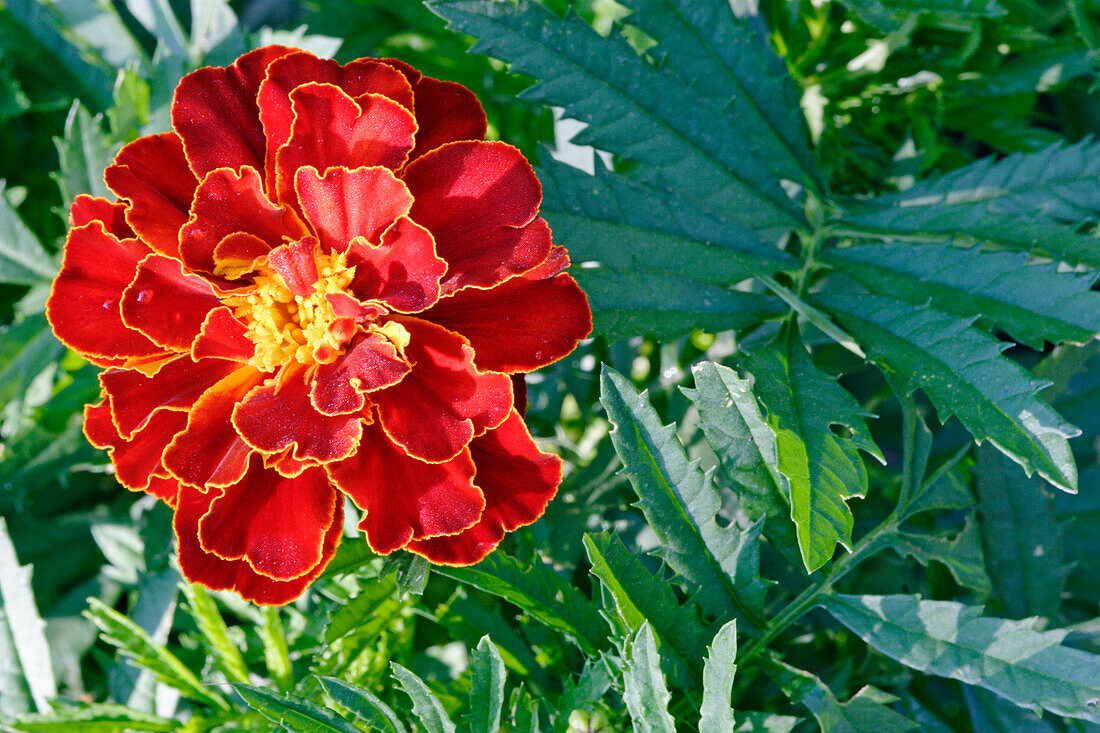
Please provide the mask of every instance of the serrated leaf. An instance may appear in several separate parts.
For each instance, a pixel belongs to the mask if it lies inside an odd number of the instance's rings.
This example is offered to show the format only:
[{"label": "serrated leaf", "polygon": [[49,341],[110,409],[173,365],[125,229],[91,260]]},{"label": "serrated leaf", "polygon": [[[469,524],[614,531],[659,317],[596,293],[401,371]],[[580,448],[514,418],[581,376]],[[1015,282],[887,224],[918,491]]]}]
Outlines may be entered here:
[{"label": "serrated leaf", "polygon": [[356,726],[333,713],[310,702],[296,697],[275,693],[263,688],[241,683],[233,683],[233,687],[249,706],[274,723],[284,725],[297,733],[362,733]]},{"label": "serrated leaf", "polygon": [[455,733],[456,727],[450,719],[438,697],[432,692],[421,678],[396,662],[391,662],[391,667],[394,678],[413,702],[413,712],[427,733]]},{"label": "serrated leaf", "polygon": [[1100,265],[1100,250],[1093,235],[1078,232],[1083,222],[1095,222],[1100,211],[1100,142],[1088,138],[1072,145],[1057,143],[1035,153],[1017,153],[997,162],[991,158],[980,160],[937,179],[921,182],[903,192],[852,203],[840,223],[863,232],[885,235],[956,235],[991,241],[1027,252],[1037,249],[1069,262]]},{"label": "serrated leaf", "polygon": [[0,680],[0,699],[12,695],[13,703],[0,702],[0,712],[11,714],[22,712],[18,701],[26,695],[40,714],[50,709],[48,701],[57,696],[57,685],[52,666],[49,647],[45,633],[45,623],[39,614],[31,584],[31,567],[20,565],[4,519],[0,516],[0,624],[4,625],[3,634],[10,642],[14,655],[0,663],[0,669],[12,677]]},{"label": "serrated leaf", "polygon": [[736,728],[737,733],[790,733],[802,719],[794,716],[784,715],[761,711],[738,711],[738,717],[742,721]]},{"label": "serrated leaf", "polygon": [[505,667],[499,651],[486,634],[479,642],[470,664],[471,678],[470,709],[469,722],[472,733],[498,733],[504,701]]},{"label": "serrated leaf", "polygon": [[1004,329],[1016,340],[1040,351],[1045,342],[1087,342],[1100,332],[1100,294],[1089,290],[1097,277],[1096,272],[1085,274],[1059,272],[1057,263],[1027,265],[1028,257],[1021,253],[983,251],[979,246],[964,249],[951,245],[918,245],[906,243],[870,243],[865,245],[827,251],[822,258],[845,272],[874,293],[923,305],[930,299],[937,310],[962,316],[983,316]]},{"label": "serrated leaf", "polygon": [[954,19],[994,18],[1003,16],[1008,12],[994,0],[841,0],[842,4],[852,10],[864,21],[883,33],[889,33],[898,29],[907,17],[922,13],[927,13]]},{"label": "serrated leaf", "polygon": [[881,596],[824,595],[820,605],[877,651],[913,669],[982,687],[1011,701],[1034,710],[1041,708],[1059,715],[1100,722],[1100,657],[1061,645],[1067,630],[1036,631],[1036,617],[1019,621],[981,617],[981,608],[948,601],[927,601],[904,595]]},{"label": "serrated leaf", "polygon": [[985,733],[1056,733],[1060,730],[1054,723],[1041,718],[1034,712],[1017,706],[982,689],[967,686],[962,688],[963,697],[973,730]]},{"label": "serrated leaf", "polygon": [[868,348],[869,358],[900,378],[908,392],[920,387],[936,407],[941,423],[954,414],[979,442],[988,440],[1030,473],[1036,471],[1057,487],[1076,492],[1077,470],[1066,439],[1081,432],[1064,421],[1050,406],[1035,395],[1046,384],[1030,376],[1022,367],[1000,354],[1008,345],[969,327],[971,319],[960,319],[927,308],[919,308],[883,297],[867,295],[822,295],[817,299]]},{"label": "serrated leaf", "polygon": [[721,499],[709,476],[700,469],[697,461],[690,461],[671,426],[664,426],[644,393],[639,394],[624,377],[605,365],[601,375],[601,401],[614,428],[610,436],[639,499],[638,505],[661,542],[661,556],[679,576],[685,579],[693,592],[698,589],[697,600],[706,612],[722,621],[737,616],[749,628],[760,628],[762,610],[767,584],[759,577],[758,550],[757,542],[761,525],[757,525],[753,531],[741,532],[735,524],[723,528],[715,521]]},{"label": "serrated leaf", "polygon": [[104,170],[112,163],[118,148],[102,130],[102,115],[93,116],[76,100],[71,108],[65,124],[64,137],[55,139],[60,161],[60,170],[52,175],[60,187],[64,209],[62,214],[67,220],[68,208],[78,194],[87,194],[101,197],[114,198],[104,181]]},{"label": "serrated leaf", "polygon": [[635,733],[675,733],[675,723],[667,708],[671,696],[660,668],[660,659],[653,633],[648,623],[644,622],[631,641],[628,649],[623,671],[623,700],[632,721]]},{"label": "serrated leaf", "polygon": [[[774,347],[745,354],[739,365],[755,377],[756,394],[766,410],[769,424],[777,436],[778,469],[788,480],[790,506],[802,559],[807,570],[813,572],[831,559],[837,543],[851,547],[853,518],[846,502],[848,498],[864,496],[867,485],[867,473],[858,449],[881,456],[865,424],[863,408],[833,378],[817,369],[798,337],[787,331]],[[842,425],[851,431],[850,437],[840,437],[831,430],[832,425]]]},{"label": "serrated leaf", "polygon": [[788,229],[799,218],[794,206],[762,159],[769,151],[755,151],[744,137],[735,133],[738,121],[731,112],[710,103],[671,71],[652,66],[618,33],[605,40],[575,15],[561,19],[540,4],[522,0],[517,4],[480,0],[433,0],[427,7],[450,22],[448,27],[479,38],[472,51],[490,54],[512,64],[512,70],[543,80],[523,93],[526,98],[564,108],[566,116],[589,124],[573,141],[620,154],[642,164],[632,177],[674,186],[710,210],[721,212],[756,230]]},{"label": "serrated leaf", "polygon": [[368,624],[374,619],[392,614],[383,613],[381,609],[382,605],[404,605],[394,597],[397,582],[392,574],[371,582],[365,583],[357,596],[333,609],[330,613],[328,623],[325,629],[325,642],[330,645],[351,634],[359,636],[364,624]]},{"label": "serrated leaf", "polygon": [[0,180],[0,283],[7,283],[23,285],[32,285],[49,281],[56,273],[57,269],[51,258],[32,231],[25,224],[5,194],[5,182]]},{"label": "serrated leaf", "polygon": [[213,598],[202,586],[183,582],[182,589],[188,601],[191,614],[206,644],[204,645],[211,653],[215,666],[222,671],[230,682],[249,682],[249,673],[239,646],[229,638],[228,628]]},{"label": "serrated leaf", "polygon": [[727,733],[735,729],[734,714],[730,701],[734,676],[736,671],[737,639],[736,620],[727,623],[717,632],[709,647],[703,673],[702,698],[700,710],[699,733]]},{"label": "serrated leaf", "polygon": [[333,677],[319,677],[319,681],[327,694],[336,702],[354,714],[374,729],[378,729],[384,733],[406,733],[406,728],[391,708],[366,689]]},{"label": "serrated leaf", "polygon": [[293,669],[290,661],[288,644],[278,610],[273,607],[263,607],[260,612],[260,622],[256,626],[257,633],[260,638],[263,648],[264,661],[270,676],[279,690],[288,691],[294,687]]},{"label": "serrated leaf", "polygon": [[988,570],[1005,615],[1015,619],[1033,616],[1055,617],[1061,605],[1062,595],[1071,566],[1066,562],[1060,527],[1055,515],[1053,497],[1046,493],[1043,482],[1025,477],[1020,469],[995,451],[984,446],[979,450],[975,476],[982,537]]},{"label": "serrated leaf", "polygon": [[884,541],[897,552],[915,558],[924,566],[934,560],[944,564],[959,584],[974,591],[981,598],[988,597],[992,590],[992,584],[986,569],[978,527],[975,522],[969,521],[954,539],[948,539],[929,534],[896,531],[884,537]]},{"label": "serrated leaf", "polygon": [[883,733],[902,733],[918,728],[917,724],[886,706],[897,699],[868,685],[842,704],[827,685],[819,678],[811,673],[777,661],[769,661],[769,672],[780,688],[789,698],[802,704],[812,713],[822,733],[862,733],[873,730]]},{"label": "serrated leaf", "polygon": [[140,712],[121,705],[109,703],[89,703],[75,707],[59,709],[44,715],[25,715],[5,725],[10,729],[27,733],[131,733],[136,730],[153,733],[178,731],[182,724],[176,721]]}]

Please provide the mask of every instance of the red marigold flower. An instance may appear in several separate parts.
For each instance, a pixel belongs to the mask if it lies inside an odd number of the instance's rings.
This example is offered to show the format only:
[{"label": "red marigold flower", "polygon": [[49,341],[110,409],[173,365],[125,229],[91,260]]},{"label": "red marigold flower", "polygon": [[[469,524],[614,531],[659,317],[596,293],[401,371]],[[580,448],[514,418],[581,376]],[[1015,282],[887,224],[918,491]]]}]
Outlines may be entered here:
[{"label": "red marigold flower", "polygon": [[342,66],[300,50],[271,46],[244,55],[228,68],[202,68],[181,80],[172,105],[173,132],[140,138],[122,148],[104,178],[119,201],[81,196],[73,203],[63,265],[48,303],[48,316],[58,338],[104,369],[101,401],[85,410],[85,434],[94,445],[108,449],[121,484],[156,496],[174,507],[180,564],[187,579],[264,604],[283,604],[300,595],[331,559],[342,534],[344,494],[364,513],[358,526],[375,552],[406,548],[437,563],[474,564],[495,548],[505,533],[538,519],[560,483],[561,460],[536,448],[516,407],[523,402],[523,374],[566,356],[592,328],[587,300],[566,270],[568,258],[538,214],[542,191],[527,160],[508,144],[484,141],[486,118],[473,93],[458,84],[427,78],[399,61],[361,59]]}]

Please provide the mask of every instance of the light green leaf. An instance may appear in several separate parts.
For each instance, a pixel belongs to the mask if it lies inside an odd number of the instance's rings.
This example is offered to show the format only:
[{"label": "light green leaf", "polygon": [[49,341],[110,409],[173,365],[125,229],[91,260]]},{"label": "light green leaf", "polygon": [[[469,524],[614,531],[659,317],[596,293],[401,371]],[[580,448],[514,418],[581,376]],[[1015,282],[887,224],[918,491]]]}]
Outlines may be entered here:
[{"label": "light green leaf", "polygon": [[1078,474],[1066,439],[1080,433],[1035,395],[1045,384],[1031,377],[1022,367],[1000,354],[1008,345],[969,327],[970,319],[960,319],[932,310],[872,295],[820,296],[815,300],[824,306],[868,348],[869,358],[899,378],[909,392],[921,388],[936,407],[941,423],[954,414],[979,442],[988,440],[1030,473],[1036,471],[1057,487],[1075,492]]},{"label": "light green leaf", "polygon": [[238,644],[229,639],[228,628],[213,598],[203,587],[185,582],[181,584],[190,608],[191,615],[204,639],[206,648],[210,651],[216,667],[222,671],[230,682],[249,682],[249,673]]},{"label": "light green leaf", "polygon": [[863,688],[845,703],[841,703],[823,681],[811,673],[777,661],[769,661],[769,672],[780,688],[789,698],[802,704],[812,713],[823,733],[864,733],[869,730],[884,733],[902,733],[916,729],[918,725],[886,706],[897,699],[870,686]]},{"label": "light green leaf", "polygon": [[742,721],[736,728],[736,733],[790,733],[801,720],[797,717],[760,711],[738,711],[738,717]]},{"label": "light green leaf", "polygon": [[[194,65],[227,65],[248,50],[244,30],[227,0],[191,0],[191,17],[190,50],[191,60]],[[297,44],[286,44],[297,47],[302,47]]]},{"label": "light green leaf", "polygon": [[320,682],[326,693],[337,703],[350,711],[374,729],[378,729],[384,733],[406,733],[406,728],[391,708],[374,695],[362,687],[331,677],[319,677]]},{"label": "light green leaf", "polygon": [[470,713],[469,718],[470,727],[473,733],[498,733],[504,701],[505,667],[502,657],[496,647],[486,634],[479,642],[470,665],[471,675]]},{"label": "light green leaf", "polygon": [[638,505],[661,542],[661,555],[674,571],[685,580],[705,612],[724,621],[736,616],[749,628],[760,628],[762,610],[767,584],[759,577],[758,546],[759,525],[751,532],[741,532],[735,524],[721,528],[715,519],[722,501],[709,476],[699,468],[697,461],[690,461],[671,426],[664,426],[644,393],[639,394],[624,377],[605,365],[601,377],[601,400],[613,425],[612,440],[639,499]]},{"label": "light green leaf", "polygon": [[0,180],[0,283],[31,285],[50,281],[56,273],[57,269],[52,260],[35,235],[24,223],[5,195],[5,183]]},{"label": "light green leaf", "polygon": [[183,59],[187,57],[185,36],[176,16],[167,0],[125,0],[126,7],[133,16],[155,39],[164,52]]},{"label": "light green leaf", "polygon": [[[387,617],[393,614],[382,611],[382,607],[394,604],[404,606],[395,596],[396,580],[392,574],[372,582],[363,583],[359,594],[350,600],[336,607],[330,612],[329,621],[325,629],[325,642],[330,645],[349,635],[362,637],[364,625],[371,625],[372,621],[380,617]],[[365,635],[372,636],[380,630],[379,628]]]},{"label": "light green leaf", "polygon": [[455,724],[451,721],[438,697],[431,691],[421,678],[396,662],[391,662],[391,667],[394,678],[413,702],[413,712],[418,718],[426,733],[455,733]]},{"label": "light green leaf", "polygon": [[39,614],[31,584],[31,567],[20,566],[4,520],[0,516],[0,623],[1,645],[8,646],[9,640],[12,653],[0,659],[0,714],[9,715],[27,711],[30,702],[38,712],[44,713],[50,709],[49,701],[57,696],[57,685],[51,662],[50,650],[45,633],[45,623]]},{"label": "light green leaf", "polygon": [[736,620],[727,623],[718,631],[708,649],[708,656],[704,666],[703,677],[702,701],[700,711],[699,733],[727,733],[734,730],[734,712],[730,703],[733,682],[736,670],[737,640]]},{"label": "light green leaf", "polygon": [[948,601],[924,601],[912,596],[856,596],[834,594],[823,596],[821,606],[877,651],[913,669],[983,687],[1019,705],[1036,710],[1042,708],[1058,715],[1100,722],[1100,657],[1061,645],[1067,630],[1036,631],[1036,618],[1015,621],[981,617],[981,608]]},{"label": "light green leaf", "polygon": [[928,534],[899,531],[884,536],[884,541],[898,553],[915,558],[926,567],[931,560],[939,561],[945,565],[959,584],[972,590],[981,598],[988,597],[992,590],[992,584],[986,570],[977,522],[969,521],[961,532],[952,540]]},{"label": "light green leaf", "polygon": [[89,194],[94,196],[114,198],[104,182],[104,169],[112,163],[118,148],[102,130],[102,115],[93,116],[76,100],[71,108],[65,124],[64,137],[55,139],[60,161],[60,170],[52,175],[60,188],[64,205],[63,216],[67,219],[69,206],[78,194]]},{"label": "light green leaf", "polygon": [[361,733],[359,728],[330,711],[305,700],[288,695],[284,696],[263,688],[241,683],[233,683],[234,688],[249,706],[274,723],[283,725],[296,733]]},{"label": "light green leaf", "polygon": [[289,657],[289,648],[278,609],[270,606],[260,609],[261,621],[256,626],[257,633],[262,643],[264,660],[270,676],[279,690],[288,691],[294,688],[293,668]]},{"label": "light green leaf", "polygon": [[48,714],[20,716],[17,721],[5,724],[10,729],[27,733],[131,733],[136,730],[151,733],[168,733],[180,730],[181,722],[143,713],[114,703],[92,703],[68,708],[62,708]]},{"label": "light green leaf", "polygon": [[644,621],[641,627],[631,641],[628,649],[623,672],[623,699],[633,724],[635,733],[675,733],[675,723],[667,708],[671,697],[660,668],[660,658],[652,630]]},{"label": "light green leaf", "polygon": [[1096,273],[1081,274],[1058,271],[1057,263],[1026,265],[1028,257],[1021,253],[983,251],[979,246],[964,249],[950,245],[918,245],[907,243],[869,243],[864,245],[828,251],[822,258],[854,278],[872,292],[922,305],[930,300],[938,310],[962,316],[984,316],[1022,343],[1041,351],[1045,342],[1087,342],[1100,332],[1100,294],[1089,289],[1097,277]]}]

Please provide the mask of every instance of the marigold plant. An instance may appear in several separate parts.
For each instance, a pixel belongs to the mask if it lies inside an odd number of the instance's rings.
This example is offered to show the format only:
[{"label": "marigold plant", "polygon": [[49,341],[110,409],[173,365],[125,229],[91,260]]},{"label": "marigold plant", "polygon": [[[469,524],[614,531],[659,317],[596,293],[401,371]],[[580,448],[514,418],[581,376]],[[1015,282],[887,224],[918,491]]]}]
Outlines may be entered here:
[{"label": "marigold plant", "polygon": [[246,54],[227,68],[202,68],[181,80],[172,105],[173,132],[142,137],[123,147],[104,176],[117,201],[81,195],[72,206],[63,264],[46,308],[57,337],[101,368],[102,401],[85,408],[85,435],[109,453],[120,483],[150,493],[174,507],[181,569],[190,580],[264,604],[283,604],[299,596],[331,559],[342,534],[345,494],[364,512],[359,527],[376,553],[405,548],[436,562],[463,566],[484,558],[507,532],[538,519],[561,481],[560,459],[537,449],[523,422],[524,374],[568,355],[592,327],[586,298],[565,270],[570,260],[538,213],[542,193],[531,167],[516,148],[484,140],[487,120],[473,93],[458,84],[431,79],[399,61],[362,59],[343,65],[291,48],[268,46]]}]

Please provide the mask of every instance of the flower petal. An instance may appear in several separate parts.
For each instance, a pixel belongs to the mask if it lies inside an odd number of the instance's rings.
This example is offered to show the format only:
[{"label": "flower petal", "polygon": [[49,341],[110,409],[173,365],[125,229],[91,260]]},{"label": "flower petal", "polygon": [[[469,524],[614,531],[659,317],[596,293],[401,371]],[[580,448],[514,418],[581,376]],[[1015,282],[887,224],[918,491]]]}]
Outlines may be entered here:
[{"label": "flower petal", "polygon": [[135,234],[126,221],[125,216],[127,205],[122,202],[112,202],[104,198],[95,197],[85,194],[79,194],[74,200],[70,210],[69,218],[71,227],[80,227],[95,221],[101,222],[106,232],[120,239],[134,238]]},{"label": "flower petal", "polygon": [[447,143],[458,141],[480,141],[484,139],[487,128],[487,119],[484,111],[473,92],[460,84],[423,76],[414,86],[416,116],[418,128],[414,150],[410,155],[410,160],[414,160],[428,152]]},{"label": "flower petal", "polygon": [[90,443],[99,448],[108,448],[118,481],[127,488],[134,491],[149,491],[154,474],[164,474],[162,458],[165,448],[177,433],[183,430],[188,419],[185,412],[161,411],[129,440],[122,438],[112,420],[110,406],[105,399],[97,404],[84,406],[84,431]]},{"label": "flower petal", "polygon": [[414,365],[412,371],[396,384],[373,394],[372,398],[379,407],[381,422],[387,434],[413,456],[429,461],[446,461],[461,452],[474,436],[498,425],[508,416],[513,400],[510,380],[506,375],[479,371],[473,364],[473,351],[462,337],[434,324],[414,318],[403,318],[398,321],[409,332],[411,340],[405,350],[405,357]]},{"label": "flower petal", "polygon": [[318,366],[310,393],[313,406],[323,415],[335,415],[357,413],[365,407],[365,394],[397,383],[409,372],[411,367],[398,351],[395,345],[380,332],[373,330],[357,337],[345,352],[332,362]]},{"label": "flower petal", "polygon": [[300,460],[308,458],[320,463],[342,459],[354,452],[362,435],[361,419],[356,415],[324,416],[314,408],[310,400],[310,381],[304,368],[285,367],[278,376],[253,390],[234,410],[232,420],[241,436],[253,447],[265,453],[276,453],[294,445],[293,457]]},{"label": "flower petal", "polygon": [[442,463],[429,463],[418,460],[393,443],[376,424],[367,426],[361,448],[348,459],[327,465],[331,478],[365,513],[358,526],[366,533],[368,542],[375,552],[387,554],[403,546],[412,539],[452,534],[461,531],[478,520],[486,501],[473,483],[474,465],[467,450]]},{"label": "flower petal", "polygon": [[259,88],[265,77],[267,67],[276,59],[294,51],[282,46],[266,46],[241,56],[231,67],[206,67],[190,73],[182,79],[176,89],[171,111],[172,126],[182,139],[190,167],[200,179],[215,169],[225,167],[237,169],[244,165],[260,171],[264,170],[266,142],[256,100]]},{"label": "flower petal", "polygon": [[205,490],[209,487],[222,487],[238,482],[245,472],[252,449],[238,434],[231,421],[233,410],[251,390],[263,381],[264,374],[250,368],[242,368],[230,374],[204,392],[189,410],[185,429],[177,435],[164,453],[164,465],[171,474],[182,482]]},{"label": "flower petal", "polygon": [[330,84],[308,83],[295,88],[290,95],[295,117],[291,137],[276,153],[277,188],[281,202],[297,202],[294,187],[295,172],[308,164],[323,172],[331,167],[343,166],[349,169],[379,166],[396,169],[402,166],[413,146],[416,124],[413,115],[398,103],[379,94],[368,94],[354,99],[337,87]]},{"label": "flower petal", "polygon": [[236,318],[228,308],[223,306],[211,310],[206,316],[198,336],[192,344],[190,354],[194,361],[204,358],[219,358],[242,362],[247,362],[252,359],[255,353],[255,343],[249,339],[246,325]]},{"label": "flower petal", "polygon": [[297,296],[308,297],[313,291],[319,275],[314,254],[315,239],[310,236],[307,240],[292,242],[277,247],[268,254],[267,264],[279,274],[289,290]]},{"label": "flower petal", "polygon": [[94,221],[89,224],[71,229],[65,245],[62,268],[55,280],[47,304],[47,315],[54,332],[60,340],[82,354],[107,359],[151,356],[165,352],[141,333],[126,326],[122,319],[120,307],[123,292],[135,275],[139,261],[150,251],[136,240],[121,240],[105,231],[102,221]]},{"label": "flower petal", "polygon": [[494,549],[506,533],[537,520],[556,493],[561,480],[561,460],[557,456],[541,452],[532,439],[519,413],[514,410],[501,426],[473,440],[469,448],[477,470],[475,482],[485,496],[486,506],[478,523],[457,535],[411,541],[406,548],[436,563],[455,565],[468,565],[478,562]]},{"label": "flower petal", "polygon": [[354,240],[348,251],[348,264],[356,267],[356,276],[350,287],[362,300],[379,300],[398,312],[413,313],[427,309],[440,298],[440,281],[447,269],[447,262],[436,255],[434,241],[429,231],[403,215],[382,234],[380,245],[373,245],[362,239]]},{"label": "flower petal", "polygon": [[551,238],[548,226],[537,214],[541,198],[541,187],[530,165],[516,148],[501,142],[455,142],[432,150],[408,165],[402,178],[415,198],[411,217],[430,231],[435,238],[437,253],[450,264],[444,282],[444,293],[468,286],[490,287],[512,276],[529,270],[545,260],[550,252]]},{"label": "flower petal", "polygon": [[303,213],[314,229],[325,251],[347,251],[349,243],[357,237],[363,237],[371,243],[379,242],[382,234],[397,218],[408,213],[412,205],[412,197],[402,182],[389,170],[380,166],[349,169],[341,167],[331,167],[322,175],[311,165],[296,170],[294,184]]},{"label": "flower petal", "polygon": [[195,489],[184,486],[179,489],[179,498],[174,518],[174,527],[178,542],[180,566],[184,576],[191,582],[198,583],[213,590],[232,590],[245,599],[261,605],[284,605],[296,599],[323,570],[334,555],[342,535],[343,517],[343,502],[337,494],[334,499],[334,510],[331,522],[324,535],[320,561],[307,573],[289,581],[275,580],[258,573],[244,560],[225,560],[203,550],[198,537],[200,519],[207,513],[216,493],[205,494]]},{"label": "flower petal", "polygon": [[133,282],[124,291],[121,306],[123,322],[129,327],[140,331],[156,344],[176,351],[189,350],[195,338],[201,331],[204,320],[209,312],[221,303],[206,280],[184,271],[180,261],[158,254],[150,254],[140,264]]},{"label": "flower petal", "polygon": [[108,186],[117,196],[128,201],[126,220],[140,238],[158,252],[174,257],[179,257],[179,235],[181,227],[186,223],[194,194],[199,182],[189,167],[180,138],[173,132],[139,138],[121,148],[112,165],[105,170],[104,177]]}]

